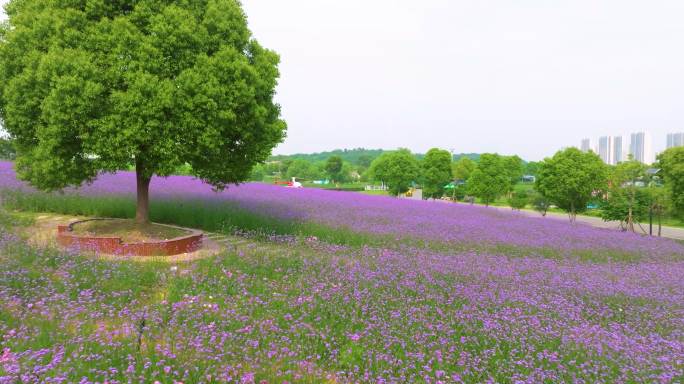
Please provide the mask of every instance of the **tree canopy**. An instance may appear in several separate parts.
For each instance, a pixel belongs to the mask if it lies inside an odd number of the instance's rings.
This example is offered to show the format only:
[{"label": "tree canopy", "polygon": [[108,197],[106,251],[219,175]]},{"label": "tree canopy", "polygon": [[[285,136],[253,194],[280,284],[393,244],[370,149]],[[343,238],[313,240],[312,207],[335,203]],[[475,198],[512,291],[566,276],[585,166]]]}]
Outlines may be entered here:
[{"label": "tree canopy", "polygon": [[658,160],[659,165],[662,170],[663,178],[672,198],[672,209],[677,216],[684,219],[684,147],[675,147],[667,150],[659,155]]},{"label": "tree canopy", "polygon": [[524,163],[522,159],[516,155],[511,156],[506,156],[502,157],[503,164],[509,177],[509,192],[513,190],[514,186],[521,181],[524,171]]},{"label": "tree canopy", "polygon": [[611,169],[610,176],[610,186],[608,192],[608,197],[602,213],[603,220],[612,220],[625,221],[629,230],[635,231],[634,223],[639,221],[643,218],[643,214],[647,205],[642,193],[638,193],[637,182],[645,183],[647,165],[635,160],[630,156],[630,160],[619,163]]},{"label": "tree canopy", "polygon": [[540,166],[535,186],[538,192],[562,209],[569,213],[570,218],[574,223],[577,213],[585,211],[588,203],[594,194],[605,191],[607,184],[608,170],[600,157],[592,152],[583,152],[576,148],[569,148],[558,152],[551,158],[545,159]]},{"label": "tree canopy", "polygon": [[280,118],[280,108],[273,100],[278,77],[278,55],[262,46],[251,36],[243,10],[238,0],[157,1],[149,0],[114,2],[97,0],[81,1],[13,0],[6,6],[8,21],[0,32],[0,114],[7,130],[16,141],[18,175],[40,189],[55,190],[94,179],[100,171],[115,171],[135,164],[138,182],[138,221],[148,221],[147,192],[152,175],[166,176],[183,164],[189,164],[194,175],[218,188],[247,179],[254,164],[266,160],[274,146],[284,138],[286,125]]},{"label": "tree canopy", "polygon": [[437,199],[442,197],[444,193],[444,188],[448,183],[452,181],[452,167],[451,169],[452,160],[451,153],[445,150],[434,148],[428,151],[421,163],[422,171],[423,198],[432,198]]},{"label": "tree canopy", "polygon": [[323,170],[321,169],[315,164],[305,160],[297,159],[292,162],[289,166],[287,170],[287,178],[289,179],[295,177],[311,180],[321,179],[325,178]]},{"label": "tree canopy", "polygon": [[411,186],[412,182],[416,181],[420,175],[420,166],[418,161],[408,149],[402,149],[385,153],[372,162],[370,169],[373,179],[384,182],[389,187],[389,193],[394,196],[407,192]]},{"label": "tree canopy", "polygon": [[482,154],[476,168],[472,173],[467,182],[467,187],[468,193],[481,199],[487,206],[499,197],[509,191],[510,187],[510,177],[503,158],[497,154]]},{"label": "tree canopy", "polygon": [[327,159],[325,166],[325,171],[332,181],[338,182],[341,181],[343,168],[343,159],[339,156],[335,155]]},{"label": "tree canopy", "polygon": [[474,161],[467,157],[462,157],[457,161],[453,163],[452,170],[453,175],[455,179],[466,181],[470,176],[477,166],[477,165]]}]

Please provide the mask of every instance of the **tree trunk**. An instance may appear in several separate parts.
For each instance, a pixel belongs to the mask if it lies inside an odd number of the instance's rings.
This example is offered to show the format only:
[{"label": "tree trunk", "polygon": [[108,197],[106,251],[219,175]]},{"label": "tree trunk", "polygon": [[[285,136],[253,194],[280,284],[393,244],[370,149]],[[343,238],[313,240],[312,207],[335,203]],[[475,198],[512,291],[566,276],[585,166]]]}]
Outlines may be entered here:
[{"label": "tree trunk", "polygon": [[140,161],[136,161],[136,172],[137,194],[136,222],[140,224],[144,224],[149,223],[149,188],[151,177],[146,175],[145,175],[143,167]]},{"label": "tree trunk", "polygon": [[569,215],[570,221],[573,225],[575,223],[576,219],[576,214],[574,202],[571,202],[571,205]]},{"label": "tree trunk", "polygon": [[635,181],[633,179],[632,184],[631,195],[628,213],[628,218],[627,222],[629,230],[633,232],[635,232],[634,224],[633,211],[633,207],[635,203],[635,192],[634,185]]}]

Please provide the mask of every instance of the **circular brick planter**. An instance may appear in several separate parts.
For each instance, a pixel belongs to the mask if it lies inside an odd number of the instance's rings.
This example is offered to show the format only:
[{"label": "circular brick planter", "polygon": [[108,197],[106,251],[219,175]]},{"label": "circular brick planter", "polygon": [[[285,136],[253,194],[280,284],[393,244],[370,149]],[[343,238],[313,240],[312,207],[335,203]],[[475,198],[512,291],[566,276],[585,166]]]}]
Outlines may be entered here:
[{"label": "circular brick planter", "polygon": [[72,222],[68,225],[58,225],[57,240],[58,244],[64,247],[81,251],[87,251],[122,256],[140,256],[144,257],[155,256],[170,256],[194,252],[202,248],[203,233],[199,231],[185,228],[168,225],[163,225],[168,227],[180,229],[188,232],[188,235],[168,240],[130,243],[124,243],[120,237],[106,237],[80,236],[73,233],[73,227],[78,224],[91,221],[102,220],[117,220],[115,219],[91,219]]}]

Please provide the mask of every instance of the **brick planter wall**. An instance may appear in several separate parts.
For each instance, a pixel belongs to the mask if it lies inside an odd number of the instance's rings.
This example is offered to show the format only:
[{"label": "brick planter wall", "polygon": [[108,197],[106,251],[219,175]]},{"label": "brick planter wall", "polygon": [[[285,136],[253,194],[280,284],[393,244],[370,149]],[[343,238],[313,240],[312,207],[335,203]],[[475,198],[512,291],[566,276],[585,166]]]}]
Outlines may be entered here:
[{"label": "brick planter wall", "polygon": [[[173,239],[162,241],[131,243],[124,243],[120,237],[97,237],[79,236],[73,233],[73,226],[77,224],[92,220],[84,220],[58,226],[57,239],[58,244],[66,248],[108,254],[126,256],[141,256],[145,257],[154,256],[169,256],[193,252],[199,250],[202,246],[203,233],[199,231],[183,228],[179,228],[190,232],[189,235]],[[108,220],[106,219],[93,219],[96,220]]]}]

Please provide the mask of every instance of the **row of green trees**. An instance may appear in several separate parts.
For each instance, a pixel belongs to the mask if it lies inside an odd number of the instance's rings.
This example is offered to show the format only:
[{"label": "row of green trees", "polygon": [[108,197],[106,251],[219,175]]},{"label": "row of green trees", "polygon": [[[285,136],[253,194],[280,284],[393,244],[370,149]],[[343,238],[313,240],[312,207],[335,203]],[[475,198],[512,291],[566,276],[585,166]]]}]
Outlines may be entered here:
[{"label": "row of green trees", "polygon": [[515,160],[495,155],[483,155],[468,179],[465,190],[487,204],[507,194],[510,206],[515,209],[521,209],[529,205],[545,215],[550,207],[554,206],[567,212],[571,221],[575,221],[578,213],[585,212],[590,205],[600,208],[601,216],[605,221],[620,221],[626,230],[636,231],[636,226],[648,220],[657,219],[660,229],[660,219],[667,215],[684,218],[684,147],[668,149],[658,157],[658,162],[650,166],[631,160],[609,167],[593,152],[586,153],[574,148],[565,149],[537,164],[536,180],[533,191],[512,191],[511,186],[518,174],[514,166]]},{"label": "row of green trees", "polygon": [[312,161],[304,159],[286,159],[258,164],[253,169],[250,178],[254,181],[262,181],[275,179],[288,180],[295,178],[311,181],[316,180],[328,180],[333,183],[345,183],[349,182],[360,181],[369,166],[358,165],[345,161],[339,156],[332,156],[324,161]]},{"label": "row of green trees", "polygon": [[[487,205],[507,195],[509,204],[515,209],[521,209],[530,205],[544,215],[552,205],[567,212],[571,221],[575,221],[578,214],[584,212],[592,205],[601,208],[601,216],[606,220],[622,222],[625,229],[634,231],[637,224],[654,217],[659,221],[665,215],[684,217],[684,148],[672,148],[661,154],[657,163],[650,166],[631,160],[612,166],[606,165],[596,154],[572,148],[565,149],[539,163],[525,163],[517,156],[503,156],[496,154],[482,154],[477,163],[465,157],[454,163],[449,151],[433,148],[420,161],[407,148],[385,153],[372,162],[368,172],[371,179],[385,183],[393,196],[406,192],[412,185],[419,184],[423,189],[423,198],[441,198],[446,192],[461,200],[469,196]],[[533,190],[514,190],[526,173],[534,174],[536,178]]]},{"label": "row of green trees", "polygon": [[451,191],[452,196],[462,198],[466,193],[480,198],[485,204],[489,204],[499,197],[512,192],[514,187],[521,179],[525,170],[525,163],[517,156],[501,156],[497,154],[482,154],[477,163],[466,157],[461,158],[457,162],[453,162],[451,152],[433,147],[422,159],[418,160],[409,150],[403,149],[383,154],[372,163],[369,170],[370,179],[387,184],[390,193],[395,196],[405,192],[414,184],[419,184],[423,190],[423,197],[427,199],[438,199],[448,192],[447,187]]}]

